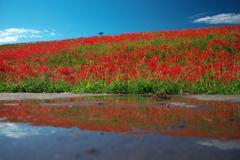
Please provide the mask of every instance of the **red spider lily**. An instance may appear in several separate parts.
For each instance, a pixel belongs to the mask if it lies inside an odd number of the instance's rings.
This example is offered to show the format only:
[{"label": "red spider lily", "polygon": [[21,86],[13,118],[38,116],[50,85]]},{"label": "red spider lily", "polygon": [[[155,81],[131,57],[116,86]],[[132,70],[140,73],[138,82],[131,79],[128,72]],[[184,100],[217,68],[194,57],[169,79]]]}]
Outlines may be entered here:
[{"label": "red spider lily", "polygon": [[37,77],[45,77],[49,76],[53,81],[74,79],[69,77],[75,77],[75,81],[80,81],[84,79],[88,81],[93,80],[97,81],[112,78],[112,81],[122,79],[130,80],[133,82],[139,79],[148,80],[169,80],[174,82],[187,80],[186,83],[190,82],[194,83],[200,79],[206,81],[210,79],[221,82],[239,80],[239,65],[240,55],[239,38],[240,26],[226,26],[224,27],[218,27],[169,31],[158,31],[150,32],[130,33],[106,36],[101,37],[97,36],[85,38],[84,37],[59,41],[41,42],[21,44],[5,45],[1,45],[0,50],[0,72],[5,81],[13,80],[17,81],[21,81],[25,79]]},{"label": "red spider lily", "polygon": [[60,73],[65,75],[69,75],[70,73],[69,69],[66,67],[63,67],[59,68]]}]

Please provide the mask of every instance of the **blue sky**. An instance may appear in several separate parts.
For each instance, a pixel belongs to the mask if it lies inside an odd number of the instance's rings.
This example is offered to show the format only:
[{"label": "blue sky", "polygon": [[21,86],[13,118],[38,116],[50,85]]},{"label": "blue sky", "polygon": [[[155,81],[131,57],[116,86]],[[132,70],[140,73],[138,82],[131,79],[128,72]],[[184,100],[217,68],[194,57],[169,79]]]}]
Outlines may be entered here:
[{"label": "blue sky", "polygon": [[199,1],[187,0],[0,0],[0,44],[40,41],[58,40],[82,37],[97,36],[99,32],[104,32],[104,35],[109,35],[125,33],[148,31],[173,30],[189,28],[193,28],[230,25],[240,25],[240,0],[203,0]]}]

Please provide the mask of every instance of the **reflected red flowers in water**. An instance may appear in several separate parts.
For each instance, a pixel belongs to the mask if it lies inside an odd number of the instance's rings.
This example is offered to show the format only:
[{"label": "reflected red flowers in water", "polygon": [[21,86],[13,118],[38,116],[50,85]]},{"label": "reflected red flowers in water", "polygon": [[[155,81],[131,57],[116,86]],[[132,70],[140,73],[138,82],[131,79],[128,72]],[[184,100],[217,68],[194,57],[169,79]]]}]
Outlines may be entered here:
[{"label": "reflected red flowers in water", "polygon": [[[240,129],[239,121],[240,119],[239,104],[234,103],[203,101],[198,101],[191,99],[185,99],[177,97],[173,97],[170,102],[167,102],[170,107],[165,107],[165,104],[160,105],[157,103],[148,99],[136,99],[132,98],[124,99],[122,98],[106,97],[102,99],[96,98],[87,98],[81,98],[48,100],[48,104],[42,104],[38,102],[30,101],[10,101],[0,105],[0,121],[28,123],[38,126],[49,126],[69,128],[73,127],[77,127],[82,130],[86,130],[121,133],[133,131],[138,134],[158,134],[184,137],[199,136],[197,137],[220,139],[224,138],[229,140],[234,139],[240,139]],[[177,107],[178,104],[182,104],[184,103],[192,106],[197,105],[206,107],[205,109],[195,108]],[[69,102],[76,102],[80,104],[88,102],[89,105],[73,106],[69,103],[69,105],[61,105]],[[136,132],[140,127],[143,132]]]}]

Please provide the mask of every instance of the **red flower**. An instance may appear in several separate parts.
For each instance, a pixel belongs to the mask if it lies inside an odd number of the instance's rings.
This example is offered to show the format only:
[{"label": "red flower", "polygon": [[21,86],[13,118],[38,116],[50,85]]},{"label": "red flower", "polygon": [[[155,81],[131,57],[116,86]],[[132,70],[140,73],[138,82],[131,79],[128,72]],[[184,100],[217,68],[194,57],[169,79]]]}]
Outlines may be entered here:
[{"label": "red flower", "polygon": [[68,68],[66,67],[61,67],[59,70],[61,74],[68,75],[70,74],[70,72]]},{"label": "red flower", "polygon": [[108,78],[108,80],[107,78],[108,84],[112,83],[112,78]]}]

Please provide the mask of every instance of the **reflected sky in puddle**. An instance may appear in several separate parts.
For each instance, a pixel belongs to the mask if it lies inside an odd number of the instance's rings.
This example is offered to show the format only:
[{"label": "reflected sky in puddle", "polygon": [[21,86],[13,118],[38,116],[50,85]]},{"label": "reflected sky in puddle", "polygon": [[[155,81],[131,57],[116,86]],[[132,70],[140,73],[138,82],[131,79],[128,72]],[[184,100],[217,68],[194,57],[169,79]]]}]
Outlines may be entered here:
[{"label": "reflected sky in puddle", "polygon": [[[0,101],[0,160],[23,159],[106,159],[159,159],[159,155],[164,159],[238,159],[240,155],[240,107],[238,103],[199,101],[192,99],[185,99],[178,97],[174,97],[168,101],[158,101],[150,99],[148,96],[125,96],[90,97],[47,100],[28,100]],[[167,103],[170,107],[165,107]]]}]

